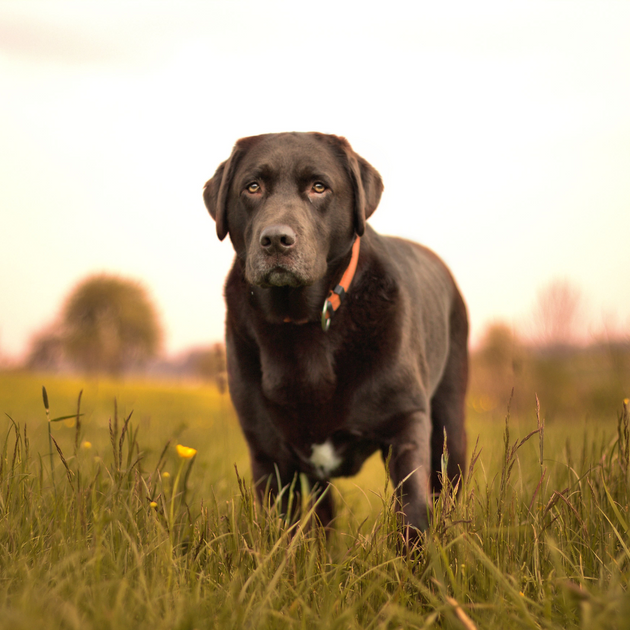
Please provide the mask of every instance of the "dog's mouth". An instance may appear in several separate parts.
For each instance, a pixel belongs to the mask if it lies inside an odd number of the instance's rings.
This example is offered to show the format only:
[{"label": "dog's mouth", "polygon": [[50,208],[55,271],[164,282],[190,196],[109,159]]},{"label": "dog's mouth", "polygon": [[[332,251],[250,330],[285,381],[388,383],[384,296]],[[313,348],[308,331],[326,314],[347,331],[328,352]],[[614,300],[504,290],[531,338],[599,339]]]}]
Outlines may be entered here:
[{"label": "dog's mouth", "polygon": [[279,287],[291,287],[295,288],[307,285],[303,279],[293,271],[283,266],[279,265],[272,268],[262,275],[261,279],[255,283],[264,288]]},{"label": "dog's mouth", "polygon": [[245,273],[248,282],[261,288],[282,287],[298,288],[310,286],[323,276],[326,270],[325,258],[321,265],[316,257],[313,261],[301,252],[294,252],[290,255],[279,255],[271,256],[258,254],[248,256],[246,260]]}]

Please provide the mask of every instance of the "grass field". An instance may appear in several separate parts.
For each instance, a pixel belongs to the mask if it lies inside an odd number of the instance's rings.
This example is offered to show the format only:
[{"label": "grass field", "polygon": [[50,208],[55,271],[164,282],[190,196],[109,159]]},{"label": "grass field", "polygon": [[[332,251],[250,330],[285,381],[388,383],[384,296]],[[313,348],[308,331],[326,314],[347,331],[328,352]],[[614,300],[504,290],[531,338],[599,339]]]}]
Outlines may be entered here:
[{"label": "grass field", "polygon": [[[372,458],[358,477],[336,482],[334,489],[339,515],[336,531],[326,540],[318,530],[284,523],[272,506],[262,508],[252,500],[247,451],[228,398],[209,386],[169,383],[92,381],[22,373],[1,373],[0,386],[0,629],[125,628],[177,629],[210,628],[381,629],[418,628],[630,628],[630,550],[628,405],[618,401],[619,413],[591,419],[575,417],[538,428],[535,400],[529,411],[506,422],[471,405],[468,427],[473,468],[455,501],[448,492],[435,502],[433,523],[420,550],[401,553],[389,487],[381,460]],[[82,389],[79,423],[74,418],[48,423],[41,386],[47,387],[51,419],[77,414],[77,397]],[[176,443],[198,450],[194,459],[178,457]],[[49,428],[54,441],[51,471]]]}]

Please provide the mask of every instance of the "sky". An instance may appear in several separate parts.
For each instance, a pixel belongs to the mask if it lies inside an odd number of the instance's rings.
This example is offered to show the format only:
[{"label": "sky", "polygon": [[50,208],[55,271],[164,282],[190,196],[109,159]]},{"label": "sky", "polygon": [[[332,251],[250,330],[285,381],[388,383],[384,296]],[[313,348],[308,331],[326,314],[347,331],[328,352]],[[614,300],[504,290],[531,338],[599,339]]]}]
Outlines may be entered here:
[{"label": "sky", "polygon": [[386,191],[370,222],[379,232],[407,237],[433,249],[450,265],[468,304],[473,342],[491,322],[503,321],[520,330],[531,329],[536,298],[543,287],[560,278],[581,291],[584,337],[630,328],[630,3],[605,1],[483,2],[298,2],[231,0],[136,2],[0,0],[0,357],[18,358],[27,352],[32,335],[58,319],[64,299],[78,281],[93,273],[107,272],[142,281],[155,302],[165,328],[165,351],[171,354],[222,339],[225,313],[221,289],[233,256],[229,238],[220,243],[202,201],[202,188],[239,137],[277,131],[319,131],[341,135],[382,174]]}]

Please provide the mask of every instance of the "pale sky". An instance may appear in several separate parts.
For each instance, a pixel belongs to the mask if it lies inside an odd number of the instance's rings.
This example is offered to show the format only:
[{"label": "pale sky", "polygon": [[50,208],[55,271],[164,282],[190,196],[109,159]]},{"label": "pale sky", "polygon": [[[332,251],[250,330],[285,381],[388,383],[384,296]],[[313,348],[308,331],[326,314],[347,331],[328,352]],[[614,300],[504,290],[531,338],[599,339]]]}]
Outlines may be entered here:
[{"label": "pale sky", "polygon": [[224,316],[222,285],[233,255],[229,240],[220,243],[202,201],[201,188],[240,136],[277,131],[320,131],[342,135],[383,175],[386,193],[370,223],[380,232],[405,236],[431,247],[448,262],[468,303],[474,340],[495,319],[527,329],[538,289],[559,277],[580,286],[586,307],[583,331],[592,335],[602,324],[630,328],[630,2],[393,2],[345,1],[311,3],[235,0],[195,2],[77,2],[0,0],[0,356],[16,357],[27,350],[31,335],[53,321],[72,285],[92,272],[110,271],[142,281],[154,297],[166,330],[166,351],[173,352],[222,339]]}]

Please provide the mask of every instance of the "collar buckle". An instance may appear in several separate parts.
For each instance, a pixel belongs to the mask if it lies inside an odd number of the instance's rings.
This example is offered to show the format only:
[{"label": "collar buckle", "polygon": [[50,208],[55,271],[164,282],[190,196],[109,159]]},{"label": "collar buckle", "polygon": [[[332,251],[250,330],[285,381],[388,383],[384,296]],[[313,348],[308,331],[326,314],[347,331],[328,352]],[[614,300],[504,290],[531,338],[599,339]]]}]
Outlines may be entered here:
[{"label": "collar buckle", "polygon": [[339,283],[330,292],[324,303],[322,311],[321,322],[322,329],[325,333],[329,330],[334,313],[340,306],[347,292],[356,270],[359,255],[360,243],[360,237],[356,235],[352,248],[352,256],[350,262]]}]

